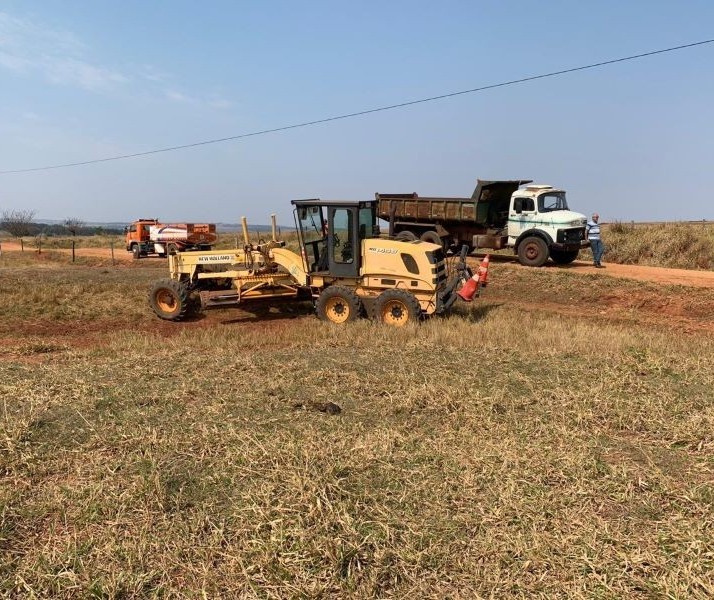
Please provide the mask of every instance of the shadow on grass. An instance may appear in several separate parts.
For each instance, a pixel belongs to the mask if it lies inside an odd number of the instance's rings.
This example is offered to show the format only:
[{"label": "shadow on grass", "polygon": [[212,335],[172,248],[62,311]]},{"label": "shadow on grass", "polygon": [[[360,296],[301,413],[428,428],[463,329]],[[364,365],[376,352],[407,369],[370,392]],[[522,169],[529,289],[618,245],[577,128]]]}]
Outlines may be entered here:
[{"label": "shadow on grass", "polygon": [[314,316],[315,310],[311,302],[291,302],[285,301],[268,304],[259,303],[251,304],[247,304],[236,309],[240,314],[236,315],[234,312],[219,321],[223,324],[229,324],[251,322],[264,322],[288,320],[310,316]]},{"label": "shadow on grass", "polygon": [[452,312],[438,317],[439,318],[449,319],[450,318],[459,319],[470,323],[482,321],[491,311],[504,305],[504,302],[494,303],[487,303],[481,302],[477,304],[467,305],[463,303],[458,304]]}]

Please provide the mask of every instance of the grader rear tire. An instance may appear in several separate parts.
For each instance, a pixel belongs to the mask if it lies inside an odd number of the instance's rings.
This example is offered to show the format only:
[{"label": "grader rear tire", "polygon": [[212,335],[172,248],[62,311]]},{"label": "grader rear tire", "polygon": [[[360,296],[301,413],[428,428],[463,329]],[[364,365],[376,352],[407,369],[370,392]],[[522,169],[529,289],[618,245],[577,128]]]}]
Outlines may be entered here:
[{"label": "grader rear tire", "polygon": [[154,284],[149,295],[149,302],[152,309],[159,318],[172,321],[181,321],[190,315],[195,313],[195,301],[191,299],[190,292],[186,285],[174,280],[166,279],[158,281]]},{"label": "grader rear tire", "polygon": [[356,320],[362,315],[363,311],[362,303],[357,295],[349,288],[342,286],[335,285],[327,288],[322,292],[318,298],[316,306],[318,318],[324,321],[328,321],[337,324],[341,324]]},{"label": "grader rear tire", "polygon": [[400,327],[413,322],[417,322],[421,316],[421,307],[416,297],[412,294],[404,290],[395,289],[391,289],[383,292],[379,295],[375,303],[374,312],[376,319],[388,326]]}]

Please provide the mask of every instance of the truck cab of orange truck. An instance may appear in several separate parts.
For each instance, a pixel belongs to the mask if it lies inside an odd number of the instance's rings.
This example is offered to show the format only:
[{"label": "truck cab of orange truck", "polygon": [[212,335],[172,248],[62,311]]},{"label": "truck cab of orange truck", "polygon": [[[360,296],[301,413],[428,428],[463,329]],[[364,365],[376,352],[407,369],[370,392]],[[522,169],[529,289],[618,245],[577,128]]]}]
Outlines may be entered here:
[{"label": "truck cab of orange truck", "polygon": [[150,227],[152,226],[159,225],[159,219],[140,219],[133,222],[125,229],[126,233],[126,237],[125,239],[127,251],[134,252],[136,248],[141,248],[142,244],[146,244],[150,239]]}]

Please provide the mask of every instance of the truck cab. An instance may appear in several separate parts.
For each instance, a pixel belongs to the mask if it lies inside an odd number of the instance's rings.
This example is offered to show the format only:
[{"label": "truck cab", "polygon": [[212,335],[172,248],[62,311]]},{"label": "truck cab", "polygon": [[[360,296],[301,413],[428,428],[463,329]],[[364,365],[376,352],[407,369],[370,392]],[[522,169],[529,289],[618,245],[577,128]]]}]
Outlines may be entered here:
[{"label": "truck cab", "polygon": [[531,266],[540,266],[546,261],[549,255],[557,264],[567,264],[576,258],[581,247],[586,245],[585,236],[586,216],[569,210],[565,191],[548,185],[537,185],[528,185],[512,193],[507,225],[508,245],[513,247],[522,263]]},{"label": "truck cab", "polygon": [[131,223],[125,230],[125,236],[126,250],[134,253],[139,252],[143,244],[146,244],[150,238],[150,230],[151,226],[159,225],[158,219],[140,219]]}]

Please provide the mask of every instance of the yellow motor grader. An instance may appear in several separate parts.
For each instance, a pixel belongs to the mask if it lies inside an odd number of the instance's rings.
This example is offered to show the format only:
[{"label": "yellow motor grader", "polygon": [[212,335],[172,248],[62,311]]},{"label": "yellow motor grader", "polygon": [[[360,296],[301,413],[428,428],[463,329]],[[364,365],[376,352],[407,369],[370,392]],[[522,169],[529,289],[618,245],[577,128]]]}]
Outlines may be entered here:
[{"label": "yellow motor grader", "polygon": [[285,248],[285,243],[277,239],[275,217],[272,216],[272,239],[266,243],[254,245],[249,242],[246,220],[242,219],[244,247],[230,250],[181,252],[168,257],[170,278],[159,281],[152,287],[149,300],[154,313],[162,319],[179,321],[209,307],[243,305],[247,303],[313,300],[318,318],[335,323],[345,323],[367,315],[388,325],[400,326],[428,315],[446,312],[459,297],[467,301],[479,293],[479,275],[473,276],[468,295],[456,291],[460,284],[472,277],[464,253],[449,281],[445,255],[441,246],[423,241],[401,241],[379,238],[376,201],[325,201],[313,200],[292,200],[300,250],[300,254]]}]

